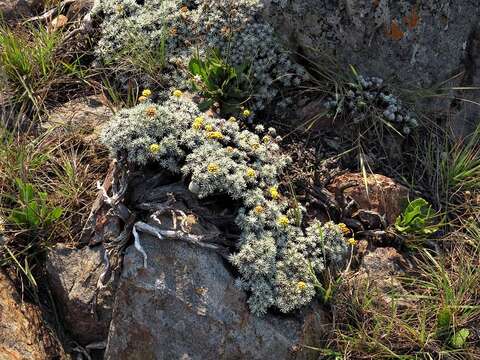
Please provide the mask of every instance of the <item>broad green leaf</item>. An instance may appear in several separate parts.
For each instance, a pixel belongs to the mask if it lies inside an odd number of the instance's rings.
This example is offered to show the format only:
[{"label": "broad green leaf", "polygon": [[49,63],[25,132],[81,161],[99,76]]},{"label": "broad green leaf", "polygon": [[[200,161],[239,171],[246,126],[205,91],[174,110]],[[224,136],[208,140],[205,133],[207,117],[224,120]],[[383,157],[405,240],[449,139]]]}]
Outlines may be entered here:
[{"label": "broad green leaf", "polygon": [[58,207],[55,207],[51,212],[49,216],[49,219],[53,221],[57,220],[61,217],[63,213],[63,209]]},{"label": "broad green leaf", "polygon": [[465,328],[462,328],[453,335],[450,342],[453,347],[458,348],[463,348],[470,334],[470,330]]}]

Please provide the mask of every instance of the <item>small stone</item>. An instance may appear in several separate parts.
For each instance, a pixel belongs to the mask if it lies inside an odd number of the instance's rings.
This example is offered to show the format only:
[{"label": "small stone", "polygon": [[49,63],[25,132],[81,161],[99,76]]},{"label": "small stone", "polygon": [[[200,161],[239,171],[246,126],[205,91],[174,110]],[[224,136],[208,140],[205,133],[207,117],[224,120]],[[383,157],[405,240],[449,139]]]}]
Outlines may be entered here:
[{"label": "small stone", "polygon": [[59,15],[53,19],[49,25],[49,30],[54,32],[65,27],[68,22],[68,18],[64,15]]},{"label": "small stone", "polygon": [[390,178],[376,174],[367,176],[368,192],[365,186],[365,181],[362,173],[349,173],[336,177],[328,186],[328,190],[333,193],[337,193],[339,187],[345,184],[352,182],[358,184],[348,189],[343,193],[357,202],[359,209],[371,210],[385,217],[388,226],[393,224],[402,211],[405,203],[407,202],[409,192],[407,188],[397,183]]}]

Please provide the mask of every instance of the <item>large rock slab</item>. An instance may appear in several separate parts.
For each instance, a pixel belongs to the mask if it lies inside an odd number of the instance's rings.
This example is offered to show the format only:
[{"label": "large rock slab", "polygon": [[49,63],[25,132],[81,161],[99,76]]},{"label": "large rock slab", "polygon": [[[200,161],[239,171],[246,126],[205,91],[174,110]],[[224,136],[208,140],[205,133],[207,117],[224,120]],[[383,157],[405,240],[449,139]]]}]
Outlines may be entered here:
[{"label": "large rock slab", "polygon": [[[348,74],[351,64],[363,74],[382,77],[396,90],[405,89],[411,90],[398,95],[406,95],[408,101],[415,101],[422,111],[439,115],[450,120],[449,124],[457,135],[469,133],[479,122],[480,108],[477,104],[480,91],[473,89],[480,86],[480,54],[479,49],[480,7],[477,0],[428,0],[424,1],[402,0],[321,0],[263,0],[265,17],[274,26],[276,32],[294,53],[305,55],[318,64],[331,64],[333,59],[338,63],[344,74]],[[418,91],[422,87],[431,91]],[[464,92],[458,88],[469,89]]]},{"label": "large rock slab", "polygon": [[66,357],[58,342],[51,331],[44,324],[40,310],[34,305],[22,301],[21,297],[13,286],[11,282],[4,273],[0,271],[0,360],[39,360],[62,359]]},{"label": "large rock slab", "polygon": [[[461,68],[470,44],[470,37],[480,22],[480,10],[477,0],[430,0],[421,2],[408,0],[348,0],[344,1],[330,0],[323,1],[320,7],[318,0],[263,0],[265,4],[266,19],[277,29],[278,34],[290,43],[293,48],[313,57],[326,52],[335,55],[347,67],[349,63],[370,74],[387,78],[396,77],[405,82],[420,85],[427,85],[445,80]],[[321,52],[311,52],[316,48]]]},{"label": "large rock slab", "polygon": [[66,328],[74,339],[83,345],[106,340],[110,321],[115,286],[111,284],[97,293],[97,281],[105,269],[104,252],[102,246],[91,247],[87,246],[81,249],[72,248],[59,244],[50,251],[47,258],[46,267],[48,279],[53,293],[55,297]]},{"label": "large rock slab", "polygon": [[148,256],[148,267],[143,268],[143,256],[132,246],[127,249],[124,261],[124,266],[116,298],[105,357],[110,360],[143,359],[190,359],[194,360],[223,359],[304,359],[309,353],[299,345],[312,340],[309,336],[319,334],[317,326],[324,323],[323,312],[317,307],[312,307],[295,316],[285,317],[271,315],[261,318],[255,317],[249,312],[246,301],[246,294],[235,287],[234,279],[223,259],[214,252],[179,241],[161,240],[144,235],[140,241]]}]

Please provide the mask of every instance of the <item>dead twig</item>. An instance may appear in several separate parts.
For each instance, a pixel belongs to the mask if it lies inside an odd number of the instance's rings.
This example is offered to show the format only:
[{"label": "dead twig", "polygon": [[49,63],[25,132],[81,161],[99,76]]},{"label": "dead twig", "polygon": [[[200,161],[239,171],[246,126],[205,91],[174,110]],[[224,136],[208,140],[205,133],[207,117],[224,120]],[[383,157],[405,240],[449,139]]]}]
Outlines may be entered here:
[{"label": "dead twig", "polygon": [[62,9],[67,5],[77,1],[78,0],[64,0],[59,4],[57,5],[53,8],[38,16],[35,16],[27,19],[21,24],[24,25],[30,22],[37,21],[46,21],[52,18],[57,12],[61,12],[61,8]]}]

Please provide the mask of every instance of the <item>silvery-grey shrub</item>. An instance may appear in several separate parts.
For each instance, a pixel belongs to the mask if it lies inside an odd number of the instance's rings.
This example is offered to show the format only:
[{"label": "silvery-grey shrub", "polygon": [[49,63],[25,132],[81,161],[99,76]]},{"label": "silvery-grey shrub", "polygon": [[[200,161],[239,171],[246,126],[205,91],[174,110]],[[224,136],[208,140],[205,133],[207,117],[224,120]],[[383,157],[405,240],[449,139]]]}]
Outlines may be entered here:
[{"label": "silvery-grey shrub", "polygon": [[[101,37],[96,49],[97,56],[103,62],[109,62],[126,47],[134,45],[136,51],[146,51],[161,46],[162,39],[166,39],[166,49],[167,63],[171,65],[169,73],[170,86],[178,87],[184,85],[184,77],[178,76],[178,72],[185,68],[195,51],[203,53],[212,48],[218,49],[231,65],[250,64],[249,72],[254,91],[251,95],[251,102],[253,110],[262,109],[276,97],[282,88],[300,84],[305,75],[303,68],[291,62],[288,55],[274,35],[273,28],[261,19],[262,4],[260,0],[201,0],[186,2],[178,0],[147,0],[141,5],[134,0],[97,0],[92,11],[94,15],[102,16]],[[289,98],[283,100],[278,104],[287,104]]]},{"label": "silvery-grey shrub", "polygon": [[185,95],[180,97],[171,97],[160,106],[148,101],[133,108],[121,111],[104,128],[101,139],[115,157],[138,166],[155,163],[173,172],[182,173],[190,182],[189,189],[200,198],[212,195],[223,194],[240,201],[242,205],[235,220],[241,231],[238,249],[230,258],[239,271],[238,286],[250,292],[249,304],[252,312],[261,316],[271,307],[275,307],[284,312],[289,312],[310,302],[315,294],[315,276],[329,266],[341,266],[347,252],[347,245],[339,227],[331,222],[323,224],[316,220],[310,223],[304,231],[300,226],[303,208],[292,211],[287,198],[277,190],[285,170],[291,163],[291,159],[283,153],[275,138],[275,130],[257,126],[254,132],[242,128],[235,118],[222,119],[200,113],[195,103]]}]

